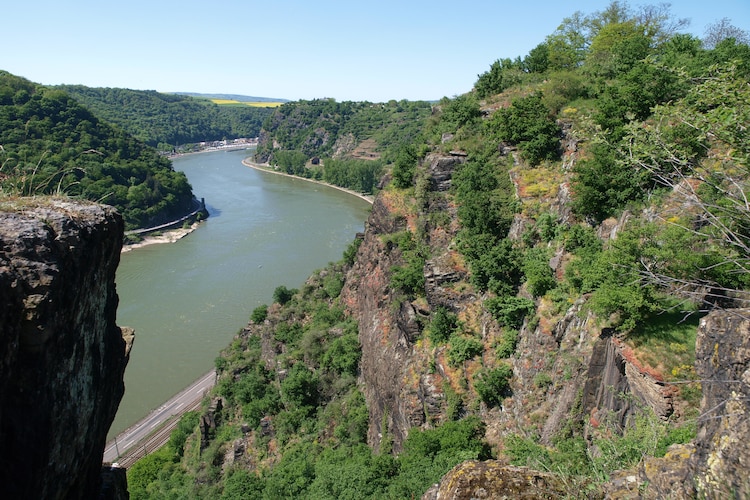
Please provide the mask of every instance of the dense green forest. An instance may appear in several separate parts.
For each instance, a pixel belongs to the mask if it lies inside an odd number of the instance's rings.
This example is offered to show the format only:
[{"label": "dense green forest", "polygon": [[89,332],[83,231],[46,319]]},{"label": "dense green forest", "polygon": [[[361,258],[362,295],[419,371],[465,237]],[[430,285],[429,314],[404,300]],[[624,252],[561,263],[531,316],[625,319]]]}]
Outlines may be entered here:
[{"label": "dense green forest", "polygon": [[183,95],[116,88],[94,88],[77,85],[64,85],[57,87],[68,93],[100,118],[115,124],[139,140],[162,151],[170,151],[181,145],[228,139],[258,137],[262,123],[272,112],[272,108],[241,106],[219,106],[206,99],[201,99]]},{"label": "dense green forest", "polygon": [[290,102],[282,105],[264,122],[260,143],[255,154],[256,161],[269,163],[290,174],[322,180],[332,184],[365,193],[373,193],[380,178],[385,171],[384,166],[393,161],[401,147],[419,140],[424,121],[432,110],[429,102],[390,101],[386,103],[354,102],[337,102],[331,98],[317,100]]},{"label": "dense green forest", "polygon": [[[646,457],[663,456],[671,444],[688,442],[695,435],[700,389],[693,366],[697,320],[708,308],[748,304],[750,232],[750,140],[750,51],[747,34],[722,23],[709,30],[704,40],[682,33],[685,23],[672,17],[666,6],[632,8],[620,1],[597,13],[574,13],[526,56],[494,61],[466,94],[435,103],[337,103],[331,99],[284,104],[265,121],[257,158],[299,175],[352,175],[341,168],[368,139],[379,160],[392,181],[379,193],[395,218],[393,234],[378,235],[386,259],[395,254],[397,263],[388,270],[389,303],[380,305],[394,317],[408,305],[421,313],[411,344],[415,379],[438,372],[442,378],[440,416],[410,430],[401,447],[394,447],[386,411],[378,444],[367,440],[370,415],[361,382],[361,327],[340,297],[349,280],[355,280],[361,240],[355,241],[340,261],[316,272],[300,289],[276,288],[272,305],[255,308],[250,323],[216,361],[219,382],[214,394],[226,405],[213,416],[217,428],[198,432],[198,414],[187,414],[167,446],[135,464],[128,472],[132,498],[416,498],[455,465],[465,460],[494,458],[559,474],[572,497],[597,496],[614,471],[636,466]],[[663,419],[645,408],[625,427],[598,421],[581,409],[585,370],[582,351],[557,344],[555,324],[573,321],[585,323],[578,343],[592,330],[613,332],[639,362],[674,387],[676,411]],[[456,278],[443,290],[452,300],[427,294],[426,264],[447,256]],[[552,410],[544,405],[571,386],[579,392],[557,433],[541,439]],[[435,190],[430,175],[431,158],[462,158],[447,191]],[[322,159],[323,170],[316,170],[312,158]]]},{"label": "dense green forest", "polygon": [[193,202],[191,187],[184,174],[174,171],[169,160],[123,131],[103,121],[61,89],[44,87],[5,72],[0,72],[0,191],[5,196],[51,194],[78,197],[115,206],[123,215],[127,228],[143,227],[167,221],[190,212]]}]

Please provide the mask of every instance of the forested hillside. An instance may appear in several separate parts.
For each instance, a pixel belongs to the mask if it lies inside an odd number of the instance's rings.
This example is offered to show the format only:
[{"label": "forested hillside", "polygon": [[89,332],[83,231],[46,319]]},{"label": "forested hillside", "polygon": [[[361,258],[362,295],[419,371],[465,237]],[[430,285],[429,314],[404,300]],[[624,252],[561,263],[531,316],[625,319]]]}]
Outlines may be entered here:
[{"label": "forested hillside", "polygon": [[[313,156],[334,162],[343,136],[351,153],[369,138],[393,148],[383,150],[389,182],[377,195],[365,234],[346,251],[342,260],[314,273],[299,289],[276,288],[272,305],[259,307],[216,362],[219,384],[200,414],[187,414],[166,448],[136,463],[128,473],[132,497],[309,498],[418,498],[458,463],[466,462],[440,486],[442,494],[458,483],[490,497],[724,498],[750,495],[740,462],[750,457],[744,433],[748,402],[745,367],[727,367],[730,400],[710,403],[717,379],[705,374],[722,366],[724,347],[717,341],[695,342],[705,332],[707,311],[729,309],[737,320],[747,321],[750,242],[750,140],[750,48],[747,34],[724,21],[711,28],[704,40],[682,33],[685,23],[672,17],[667,6],[633,8],[615,1],[605,11],[573,14],[527,55],[493,62],[467,94],[442,100],[422,115],[422,104],[341,104],[328,100],[285,104],[265,123],[259,160],[295,157],[308,174]],[[398,106],[416,120],[385,131],[375,121],[357,122],[350,110],[366,108],[373,118]],[[462,474],[481,465],[484,473]],[[711,439],[720,424],[726,433]]]},{"label": "forested hillside", "polygon": [[387,103],[349,102],[336,102],[333,98],[284,103],[264,122],[259,144],[254,157],[256,161],[270,164],[290,174],[316,179],[365,193],[373,193],[386,165],[394,160],[402,149],[406,148],[420,137],[425,118],[431,113],[431,105],[426,102],[391,101]]},{"label": "forested hillside", "polygon": [[258,137],[262,123],[272,112],[272,108],[239,106],[219,106],[206,99],[199,99],[184,95],[116,88],[94,88],[77,85],[64,85],[57,87],[65,91],[101,118],[115,124],[141,141],[162,151],[170,151],[182,145],[244,137]]},{"label": "forested hillside", "polygon": [[144,227],[166,221],[189,212],[193,201],[191,187],[184,174],[174,171],[169,160],[157,154],[155,150],[134,139],[131,135],[104,122],[61,89],[43,87],[5,72],[0,72],[0,192],[5,196],[64,195],[83,198],[115,206],[123,214],[128,228]]}]

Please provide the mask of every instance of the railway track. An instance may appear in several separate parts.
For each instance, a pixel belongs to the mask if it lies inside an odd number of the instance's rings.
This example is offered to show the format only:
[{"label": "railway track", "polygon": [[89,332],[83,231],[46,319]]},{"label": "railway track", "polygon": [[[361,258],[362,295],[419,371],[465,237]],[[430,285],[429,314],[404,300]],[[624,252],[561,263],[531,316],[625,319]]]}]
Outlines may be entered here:
[{"label": "railway track", "polygon": [[[169,441],[172,432],[179,422],[181,415],[175,415],[142,440],[134,444],[117,459],[117,463],[121,467],[128,469],[138,460],[159,449]],[[192,411],[200,408],[201,400],[199,399],[184,409],[184,412]]]}]

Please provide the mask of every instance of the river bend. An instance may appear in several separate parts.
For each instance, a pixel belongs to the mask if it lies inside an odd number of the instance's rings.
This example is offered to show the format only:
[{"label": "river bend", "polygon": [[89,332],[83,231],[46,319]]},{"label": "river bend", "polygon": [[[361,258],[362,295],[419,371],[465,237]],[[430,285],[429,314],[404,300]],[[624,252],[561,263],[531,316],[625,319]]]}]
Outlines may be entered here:
[{"label": "river bend", "polygon": [[212,368],[218,353],[247,322],[251,311],[259,305],[271,302],[273,290],[280,285],[298,289],[313,271],[340,259],[345,248],[363,228],[370,206],[366,201],[332,188],[297,179],[260,172],[242,165],[241,160],[249,155],[248,151],[224,151],[184,156],[173,161],[175,169],[185,172],[197,197],[204,197],[211,217],[191,234],[175,243],[151,245],[123,253],[117,273],[117,290],[119,295],[118,324],[135,328],[136,339],[125,375],[126,392],[110,432],[110,438],[131,425]]}]

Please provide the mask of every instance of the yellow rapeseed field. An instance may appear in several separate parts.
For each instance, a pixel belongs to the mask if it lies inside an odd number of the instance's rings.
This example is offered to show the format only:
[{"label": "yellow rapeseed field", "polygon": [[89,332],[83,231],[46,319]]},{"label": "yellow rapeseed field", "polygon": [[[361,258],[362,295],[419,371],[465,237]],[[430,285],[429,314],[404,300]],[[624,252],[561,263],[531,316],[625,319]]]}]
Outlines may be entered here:
[{"label": "yellow rapeseed field", "polygon": [[211,99],[212,102],[218,105],[244,105],[254,107],[277,107],[282,105],[282,102],[243,102],[231,99]]}]

